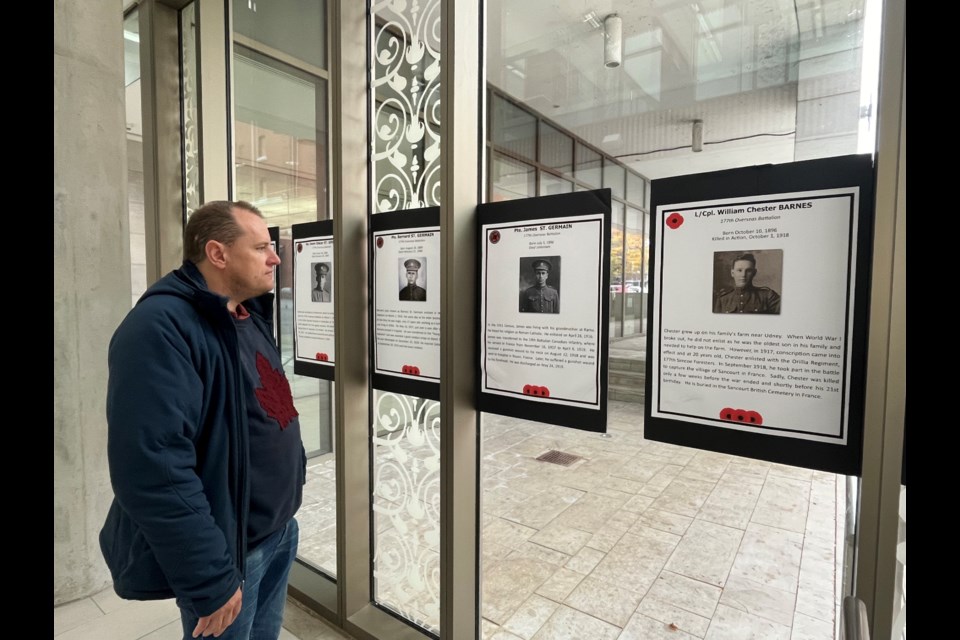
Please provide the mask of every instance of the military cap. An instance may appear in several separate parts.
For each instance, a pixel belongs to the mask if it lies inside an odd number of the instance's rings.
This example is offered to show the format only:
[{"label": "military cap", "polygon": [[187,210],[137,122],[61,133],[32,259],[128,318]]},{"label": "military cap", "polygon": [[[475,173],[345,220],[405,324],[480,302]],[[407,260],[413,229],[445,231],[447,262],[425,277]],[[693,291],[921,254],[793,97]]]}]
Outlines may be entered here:
[{"label": "military cap", "polygon": [[548,271],[552,270],[552,264],[548,260],[544,259],[538,259],[533,262],[532,268],[535,270],[545,269]]},{"label": "military cap", "polygon": [[318,263],[315,265],[315,269],[318,274],[325,275],[329,273],[329,266],[325,263]]},{"label": "military cap", "polygon": [[404,262],[405,269],[410,270],[418,270],[421,268],[421,264],[418,260],[414,259],[409,259]]}]

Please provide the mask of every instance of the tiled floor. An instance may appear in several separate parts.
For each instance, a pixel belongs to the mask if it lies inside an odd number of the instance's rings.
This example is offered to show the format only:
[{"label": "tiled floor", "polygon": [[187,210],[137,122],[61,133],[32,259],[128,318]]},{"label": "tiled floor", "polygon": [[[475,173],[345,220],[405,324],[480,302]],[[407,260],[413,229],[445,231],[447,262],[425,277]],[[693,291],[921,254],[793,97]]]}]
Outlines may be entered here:
[{"label": "tiled floor", "polygon": [[[54,640],[180,640],[182,633],[178,610],[173,600],[143,602],[122,600],[109,588],[91,597],[54,608]],[[288,598],[284,619],[284,627],[280,636],[280,640],[337,640],[350,638]]]},{"label": "tiled floor", "polygon": [[[485,414],[482,425],[482,636],[484,640],[680,639],[732,639],[835,640],[843,550],[844,479],[835,475],[647,441],[642,437],[642,405],[610,402],[608,436]],[[413,498],[393,495],[392,502],[405,507],[389,518],[378,516],[378,543],[383,557],[377,588],[381,601],[431,626],[438,626],[438,532],[432,497],[420,498],[432,491],[429,481],[414,486],[429,489]],[[124,603],[109,591],[55,610],[56,638],[178,638],[177,608],[171,603]],[[301,555],[323,568],[334,569],[334,459],[311,460],[307,490],[300,513]],[[293,604],[288,606],[285,637],[306,640],[345,637]],[[539,455],[553,449],[582,457],[569,468],[535,460]],[[427,468],[424,452],[410,443],[405,464]],[[390,572],[392,547],[404,552],[403,570]],[[387,483],[403,470],[374,474]]]}]

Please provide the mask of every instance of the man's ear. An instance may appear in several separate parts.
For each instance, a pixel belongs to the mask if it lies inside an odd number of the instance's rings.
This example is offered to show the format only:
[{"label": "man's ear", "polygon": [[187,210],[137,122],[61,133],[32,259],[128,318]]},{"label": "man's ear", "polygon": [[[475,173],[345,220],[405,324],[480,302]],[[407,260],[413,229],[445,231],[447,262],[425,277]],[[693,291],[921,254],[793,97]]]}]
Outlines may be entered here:
[{"label": "man's ear", "polygon": [[219,269],[224,269],[226,265],[226,248],[224,244],[215,240],[209,240],[205,247],[205,251],[207,260],[210,264]]}]

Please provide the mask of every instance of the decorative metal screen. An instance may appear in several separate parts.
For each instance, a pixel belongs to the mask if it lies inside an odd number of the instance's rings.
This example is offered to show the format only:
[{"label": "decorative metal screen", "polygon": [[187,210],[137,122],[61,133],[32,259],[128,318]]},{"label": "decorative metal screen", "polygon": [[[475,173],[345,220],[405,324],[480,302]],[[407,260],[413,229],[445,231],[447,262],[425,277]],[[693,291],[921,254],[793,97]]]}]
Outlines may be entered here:
[{"label": "decorative metal screen", "polygon": [[[440,403],[410,396],[374,391],[373,457],[374,601],[433,633],[440,633],[440,478]],[[372,150],[372,211],[376,213],[439,205],[440,164],[440,1],[390,1],[375,2],[372,7],[374,62],[369,89],[375,93],[371,138]]]}]

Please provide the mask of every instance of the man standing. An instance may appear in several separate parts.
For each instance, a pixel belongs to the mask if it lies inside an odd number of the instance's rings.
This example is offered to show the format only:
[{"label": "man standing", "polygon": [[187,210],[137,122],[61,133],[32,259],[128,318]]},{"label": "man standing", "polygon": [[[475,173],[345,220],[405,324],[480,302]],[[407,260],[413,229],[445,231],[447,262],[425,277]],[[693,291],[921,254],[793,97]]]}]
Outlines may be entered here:
[{"label": "man standing", "polygon": [[734,288],[721,290],[714,295],[713,312],[720,313],[780,314],[780,297],[778,293],[767,287],[755,287],[752,283],[757,273],[755,256],[749,252],[738,256],[734,259],[730,273],[734,281]]},{"label": "man standing", "polygon": [[109,466],[115,497],[100,535],[101,549],[111,571],[117,594],[128,599],[176,598],[181,613],[183,637],[278,638],[281,629],[288,576],[297,549],[298,529],[294,515],[301,503],[306,461],[296,409],[271,330],[274,269],[280,263],[261,213],[250,203],[219,201],[201,206],[190,218],[184,232],[184,264],[151,286],[117,329],[110,343],[107,405]]},{"label": "man standing", "polygon": [[331,302],[331,297],[328,285],[329,264],[325,263],[317,263],[315,266],[316,286],[311,292],[311,300],[314,302]]},{"label": "man standing", "polygon": [[538,259],[533,262],[533,267],[536,285],[528,288],[520,294],[519,312],[559,313],[559,292],[547,283],[552,265],[547,259]]},{"label": "man standing", "polygon": [[416,285],[421,264],[417,259],[409,259],[404,262],[406,272],[407,286],[401,289],[399,293],[399,301],[426,301],[426,289]]}]

